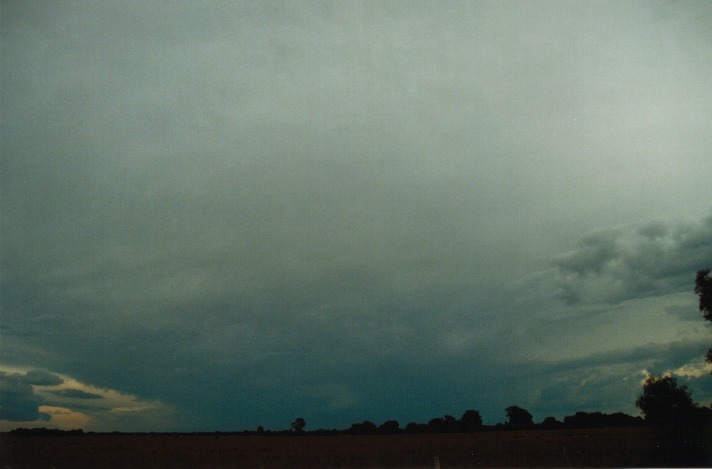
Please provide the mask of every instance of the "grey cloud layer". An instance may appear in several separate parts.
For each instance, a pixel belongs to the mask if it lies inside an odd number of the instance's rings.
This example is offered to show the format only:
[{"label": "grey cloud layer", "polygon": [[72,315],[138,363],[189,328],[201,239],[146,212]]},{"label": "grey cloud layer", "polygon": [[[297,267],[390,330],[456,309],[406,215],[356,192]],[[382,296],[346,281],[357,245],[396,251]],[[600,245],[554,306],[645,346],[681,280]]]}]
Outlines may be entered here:
[{"label": "grey cloud layer", "polygon": [[696,271],[712,264],[712,216],[697,223],[675,224],[656,222],[637,227],[630,227],[614,230],[601,231],[585,237],[574,251],[559,256],[556,263],[562,273],[561,286],[562,290],[561,297],[569,304],[581,302],[603,302],[616,303],[627,299],[661,295],[677,291],[690,289],[690,279]]},{"label": "grey cloud layer", "polygon": [[[644,312],[652,319],[631,333],[630,346],[702,334],[668,311],[685,311],[688,301],[681,296],[695,270],[710,264],[711,219],[709,199],[703,192],[712,171],[710,16],[705,5],[569,3],[315,3],[249,2],[204,5],[81,1],[71,6],[14,3],[4,6],[2,18],[2,103],[2,168],[0,172],[2,351],[7,362],[55,370],[88,383],[176,404],[185,429],[286,424],[304,409],[337,426],[372,416],[408,418],[409,409],[422,409],[425,418],[478,405],[495,420],[503,407],[528,398],[516,367],[534,356],[543,361],[590,354],[596,347],[621,348],[626,332]],[[624,302],[661,297],[660,304]],[[634,228],[605,229],[626,223]]]}]

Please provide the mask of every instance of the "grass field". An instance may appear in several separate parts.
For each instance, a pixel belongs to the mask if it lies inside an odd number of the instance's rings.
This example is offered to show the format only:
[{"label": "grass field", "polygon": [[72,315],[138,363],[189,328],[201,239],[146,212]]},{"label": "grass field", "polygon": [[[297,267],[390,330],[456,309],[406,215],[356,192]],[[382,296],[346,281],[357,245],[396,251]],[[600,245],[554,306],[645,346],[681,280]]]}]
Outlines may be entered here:
[{"label": "grass field", "polygon": [[507,431],[451,434],[406,434],[365,436],[345,435],[321,436],[305,434],[300,436],[201,434],[98,434],[47,436],[1,434],[0,439],[0,465],[4,468],[106,468],[110,467],[153,468],[172,467],[271,468],[356,468],[401,467],[415,468],[490,467],[632,467],[712,465],[712,433],[710,429],[694,437],[698,441],[671,444],[670,436],[647,427],[562,430]]}]

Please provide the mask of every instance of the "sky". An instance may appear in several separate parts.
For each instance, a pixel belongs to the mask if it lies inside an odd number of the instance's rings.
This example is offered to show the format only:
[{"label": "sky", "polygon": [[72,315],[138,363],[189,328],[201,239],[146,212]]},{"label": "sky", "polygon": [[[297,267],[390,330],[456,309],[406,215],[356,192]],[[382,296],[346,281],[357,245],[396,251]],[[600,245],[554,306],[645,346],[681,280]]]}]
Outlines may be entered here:
[{"label": "sky", "polygon": [[286,429],[297,416],[306,419],[306,429],[347,428],[354,422],[396,420],[402,425],[478,409],[487,425],[506,421],[504,408],[514,404],[531,411],[535,421],[586,411],[639,413],[634,404],[646,374],[673,373],[702,405],[712,403],[712,376],[703,359],[712,339],[693,292],[696,270],[712,266],[712,5],[704,1],[389,1],[204,1],[3,1],[0,10],[1,102],[0,193],[0,430],[31,426],[102,431],[193,431]]}]

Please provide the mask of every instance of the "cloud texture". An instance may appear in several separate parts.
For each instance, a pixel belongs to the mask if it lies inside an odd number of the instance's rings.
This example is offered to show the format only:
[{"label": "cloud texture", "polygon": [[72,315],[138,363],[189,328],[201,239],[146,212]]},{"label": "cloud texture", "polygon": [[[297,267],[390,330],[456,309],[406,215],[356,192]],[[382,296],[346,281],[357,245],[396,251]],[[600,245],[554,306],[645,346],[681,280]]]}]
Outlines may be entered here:
[{"label": "cloud texture", "polygon": [[556,261],[563,277],[561,281],[562,297],[568,304],[587,301],[617,303],[628,299],[650,297],[672,292],[690,290],[690,272],[696,272],[712,262],[710,243],[712,236],[712,216],[699,222],[673,225],[662,222],[653,222],[636,227],[602,230],[584,237],[573,251],[560,255]]},{"label": "cloud texture", "polygon": [[[488,423],[502,422],[506,405],[525,406],[538,418],[597,406],[631,412],[641,370],[677,371],[700,361],[710,334],[695,313],[694,270],[712,265],[712,225],[709,183],[712,141],[712,12],[706,3],[510,2],[287,2],[193,3],[81,1],[51,4],[7,2],[0,19],[3,111],[0,170],[0,286],[3,384],[10,407],[2,418],[54,418],[104,403],[106,389],[148,405],[118,404],[84,414],[94,428],[213,430],[286,427],[299,415],[313,427],[345,427],[363,419],[411,421],[478,408]],[[26,372],[35,368],[83,385],[39,394]],[[712,400],[703,377],[688,375],[697,400]],[[598,390],[592,401],[579,400],[584,385]]]}]

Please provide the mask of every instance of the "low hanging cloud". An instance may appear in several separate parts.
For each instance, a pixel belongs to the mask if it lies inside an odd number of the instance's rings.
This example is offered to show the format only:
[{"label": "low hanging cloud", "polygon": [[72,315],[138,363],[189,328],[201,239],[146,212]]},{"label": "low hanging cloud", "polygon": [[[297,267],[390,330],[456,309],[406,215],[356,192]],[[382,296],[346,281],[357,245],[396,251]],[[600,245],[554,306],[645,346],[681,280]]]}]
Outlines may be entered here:
[{"label": "low hanging cloud", "polygon": [[50,421],[50,414],[40,411],[40,406],[44,403],[44,399],[35,392],[33,385],[58,385],[62,383],[63,379],[55,375],[43,371],[31,370],[24,374],[0,372],[0,420],[6,420],[12,422],[32,421],[37,420]]},{"label": "low hanging cloud", "polygon": [[141,429],[146,424],[158,424],[170,427],[174,425],[173,408],[158,401],[149,401],[134,395],[110,389],[103,389],[88,385],[68,376],[57,374],[42,370],[26,370],[14,369],[10,371],[0,371],[0,431],[12,429],[21,426],[38,426],[65,429],[81,428],[100,431],[117,430],[128,431]]},{"label": "low hanging cloud", "polygon": [[21,382],[32,385],[39,386],[53,386],[62,384],[65,380],[59,376],[43,370],[29,370],[24,376],[19,374],[18,378]]},{"label": "low hanging cloud", "polygon": [[615,304],[635,298],[653,297],[686,290],[692,285],[694,273],[700,269],[712,265],[712,217],[708,217],[699,222],[674,224],[659,221],[642,225],[597,231],[583,238],[575,249],[559,256],[554,260],[559,272],[560,298],[570,305],[585,303],[598,303]]}]

